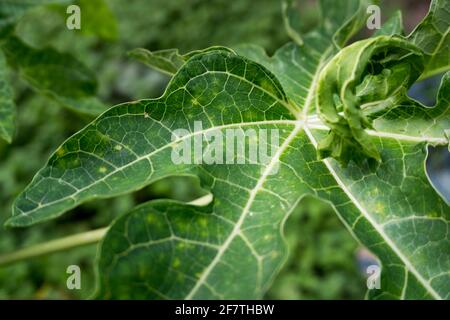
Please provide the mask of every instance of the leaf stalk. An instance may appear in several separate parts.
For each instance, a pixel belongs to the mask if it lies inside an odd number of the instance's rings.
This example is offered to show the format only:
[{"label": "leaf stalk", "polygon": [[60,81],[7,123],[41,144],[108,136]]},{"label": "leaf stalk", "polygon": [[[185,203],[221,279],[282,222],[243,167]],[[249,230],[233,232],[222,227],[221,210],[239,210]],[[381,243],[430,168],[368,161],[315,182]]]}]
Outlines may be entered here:
[{"label": "leaf stalk", "polygon": [[[12,264],[13,263],[44,255],[66,250],[81,246],[93,244],[99,242],[105,235],[109,227],[105,227],[98,229],[89,231],[53,240],[38,244],[9,253],[8,254],[0,255],[0,267]],[[188,203],[192,205],[202,206],[206,205],[212,201],[212,194],[208,194],[192,201]]]},{"label": "leaf stalk", "polygon": [[8,265],[17,262],[40,256],[61,251],[62,251],[76,247],[92,244],[100,241],[106,233],[109,227],[102,228],[81,233],[53,240],[35,245],[9,253],[4,255],[0,255],[0,267]]}]

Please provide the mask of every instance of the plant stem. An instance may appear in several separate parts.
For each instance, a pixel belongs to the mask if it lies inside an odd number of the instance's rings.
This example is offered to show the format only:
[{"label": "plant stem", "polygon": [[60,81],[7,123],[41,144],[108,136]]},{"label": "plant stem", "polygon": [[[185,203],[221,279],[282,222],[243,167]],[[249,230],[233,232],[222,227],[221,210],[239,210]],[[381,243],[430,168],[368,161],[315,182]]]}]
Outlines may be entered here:
[{"label": "plant stem", "polygon": [[[0,267],[24,260],[69,249],[98,242],[103,238],[107,231],[108,227],[98,229],[77,234],[31,246],[27,248],[21,249],[11,253],[3,255],[0,255]],[[188,203],[192,205],[202,206],[206,205],[212,201],[212,194],[208,194],[192,201]]]},{"label": "plant stem", "polygon": [[106,233],[108,228],[102,228],[95,230],[89,231],[74,235],[31,246],[11,253],[0,256],[0,266],[4,266],[15,262],[24,260],[39,256],[64,250],[72,248],[95,243],[101,240]]}]

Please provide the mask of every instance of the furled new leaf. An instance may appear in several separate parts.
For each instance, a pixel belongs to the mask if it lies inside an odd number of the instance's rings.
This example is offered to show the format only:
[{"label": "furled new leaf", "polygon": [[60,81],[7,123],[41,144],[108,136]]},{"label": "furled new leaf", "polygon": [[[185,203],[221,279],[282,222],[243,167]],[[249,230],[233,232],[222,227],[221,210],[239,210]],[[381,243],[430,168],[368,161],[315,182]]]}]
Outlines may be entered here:
[{"label": "furled new leaf", "polygon": [[422,53],[419,49],[405,40],[399,37],[378,36],[378,37],[357,42],[341,50],[328,64],[321,73],[317,87],[316,106],[319,116],[331,129],[329,135],[319,143],[318,150],[322,158],[332,157],[339,160],[345,165],[351,159],[356,161],[360,159],[371,158],[381,161],[379,153],[364,130],[372,127],[371,122],[362,110],[389,110],[397,106],[415,103],[405,95],[410,86],[418,79],[424,68],[424,61]]}]

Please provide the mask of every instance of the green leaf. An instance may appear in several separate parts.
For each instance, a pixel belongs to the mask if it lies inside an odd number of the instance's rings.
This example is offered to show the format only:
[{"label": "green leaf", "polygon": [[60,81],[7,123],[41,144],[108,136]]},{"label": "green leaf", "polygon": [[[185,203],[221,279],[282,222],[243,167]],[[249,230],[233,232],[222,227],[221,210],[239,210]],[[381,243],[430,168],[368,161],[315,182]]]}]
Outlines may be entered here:
[{"label": "green leaf", "polygon": [[313,108],[302,108],[306,105],[310,105],[313,101],[314,96],[310,89],[317,83],[320,70],[324,67],[334,51],[334,46],[330,38],[325,37],[321,34],[314,33],[304,36],[304,45],[300,46],[293,43],[289,43],[277,50],[273,57],[267,56],[263,48],[255,45],[242,45],[235,48],[237,53],[263,65],[271,71],[278,78],[282,85],[291,104],[290,108],[294,114],[301,114],[303,109],[310,113],[314,112]]},{"label": "green leaf", "polygon": [[404,35],[404,31],[403,22],[401,11],[396,11],[395,13],[389,20],[385,22],[381,28],[375,32],[374,36],[389,35]]},{"label": "green leaf", "polygon": [[97,90],[97,83],[95,74],[79,61],[70,54],[59,52],[52,48],[45,48],[39,49],[31,47],[15,36],[10,36],[0,41],[0,47],[4,52],[10,65],[19,72],[22,77],[37,91],[50,97],[67,107],[79,112],[96,115],[105,110],[104,105],[95,97]]},{"label": "green leaf", "polygon": [[[155,209],[152,203],[123,217],[132,220],[122,232],[120,221],[110,230],[103,246],[101,270],[104,277],[101,294],[109,298],[149,297],[194,298],[220,297],[229,298],[259,298],[284,260],[286,251],[280,230],[283,221],[305,195],[312,195],[330,201],[354,235],[383,260],[387,279],[394,277],[400,287],[387,286],[384,295],[401,298],[403,285],[406,298],[416,293],[421,297],[445,297],[449,291],[445,285],[450,261],[445,254],[440,264],[434,264],[432,269],[423,259],[442,256],[443,248],[449,245],[445,235],[449,217],[448,207],[429,184],[423,169],[425,139],[411,140],[370,134],[382,157],[382,163],[375,166],[350,164],[345,170],[333,160],[318,161],[315,156],[317,143],[327,132],[320,126],[310,125],[303,119],[295,119],[289,112],[286,99],[278,83],[268,71],[254,63],[225,51],[213,51],[191,58],[172,80],[164,96],[156,100],[144,100],[115,107],[63,144],[16,202],[9,225],[23,226],[52,218],[81,203],[93,198],[108,197],[138,189],[170,174],[197,175],[205,187],[211,190],[215,200],[202,215],[184,205],[162,202]],[[187,137],[172,141],[172,131],[178,128],[192,128],[193,120],[204,121],[203,131],[191,132],[188,136],[196,136],[214,130],[261,128],[280,130],[280,146],[266,165],[176,165],[171,160],[171,149]],[[413,231],[419,224],[421,228],[433,228],[433,239],[422,239]],[[194,221],[203,217],[205,222],[186,223],[185,218]],[[167,275],[147,278],[147,272]],[[172,271],[173,264],[181,266],[180,272]],[[279,168],[278,174],[270,174],[277,164]],[[153,260],[152,269],[148,269],[148,259]],[[176,250],[179,243],[186,250]],[[142,221],[143,210],[148,223]],[[405,274],[410,278],[405,285]],[[182,117],[176,110],[183,110]],[[193,267],[191,261],[198,261]]]},{"label": "green leaf", "polygon": [[[408,104],[400,104],[391,109],[382,110],[378,114],[374,115],[376,118],[373,123],[373,126],[378,133],[388,132],[405,138],[408,137],[411,139],[423,139],[434,145],[444,144],[448,139],[444,132],[450,128],[450,72],[447,72],[442,79],[435,106],[431,107],[427,107],[414,100],[410,100]],[[430,125],[430,119],[433,119],[433,125]]]},{"label": "green leaf", "polygon": [[378,1],[353,0],[342,2],[331,0],[320,0],[321,22],[317,29],[302,36],[303,44],[289,43],[276,51],[273,57],[268,57],[263,48],[253,45],[243,45],[235,47],[237,53],[263,65],[271,71],[280,80],[281,84],[293,106],[293,113],[302,113],[301,109],[307,110],[308,113],[314,113],[314,108],[304,107],[314,103],[314,92],[310,89],[316,86],[320,72],[337,51],[342,46],[366,24],[367,6]]},{"label": "green leaf", "polygon": [[[288,44],[270,58],[261,49],[246,47],[245,55],[255,57],[256,62],[226,50],[212,50],[192,56],[175,74],[162,97],[116,105],[62,144],[15,202],[8,226],[25,226],[55,218],[85,201],[132,192],[170,175],[196,176],[213,197],[212,203],[202,207],[166,200],[153,201],[142,205],[121,217],[112,225],[102,243],[99,264],[99,298],[121,299],[126,298],[248,299],[261,298],[285,260],[287,251],[283,235],[283,223],[305,196],[313,196],[329,203],[352,235],[378,257],[382,265],[381,288],[370,292],[371,298],[422,299],[450,299],[450,240],[448,236],[450,208],[430,184],[424,169],[428,144],[449,145],[448,137],[441,134],[448,131],[448,75],[444,78],[436,106],[431,109],[414,102],[403,94],[419,72],[421,52],[402,38],[383,36],[355,43],[333,58],[336,48],[336,39],[347,39],[354,28],[342,27],[340,33],[311,32],[303,37],[304,45]],[[372,66],[373,72],[358,80],[355,90],[367,105],[356,113],[372,122],[373,129],[365,128],[363,146],[370,145],[378,154],[381,161],[351,159],[345,168],[333,158],[317,159],[319,145],[330,133],[330,122],[319,120],[328,111],[315,108],[318,93],[328,94],[322,80],[334,74],[338,57],[345,68],[353,66],[358,72]],[[254,163],[202,163],[195,155],[196,148],[209,149],[212,137],[228,129],[249,130],[277,130],[280,143],[272,143],[267,160]],[[175,164],[171,155],[188,141],[189,163]],[[423,126],[427,116],[429,128],[419,134],[409,127],[408,116]],[[405,65],[411,72],[398,91],[392,89],[397,85]],[[386,65],[396,71],[394,77],[387,80],[380,67]],[[361,19],[351,17],[342,21],[344,26],[360,24]],[[384,83],[389,90],[371,91],[377,83]],[[402,124],[396,128],[393,116],[396,112]],[[402,102],[412,103],[407,114],[401,113],[407,105]],[[246,142],[246,150],[256,143],[249,138]],[[414,65],[404,62],[411,57],[418,60]],[[371,54],[378,48],[384,53],[377,57]],[[185,134],[177,133],[176,129],[187,129]],[[202,128],[195,127],[195,121],[202,122]],[[352,113],[347,120],[353,123]]]},{"label": "green leaf", "polygon": [[9,143],[11,143],[14,132],[14,128],[15,110],[13,98],[13,92],[11,87],[9,83],[6,60],[2,51],[0,49],[0,137]]},{"label": "green leaf", "polygon": [[408,37],[413,43],[423,50],[426,56],[427,65],[421,77],[423,79],[438,73],[444,72],[450,69],[450,58],[449,54],[450,50],[450,12],[448,2],[447,0],[433,0],[431,3],[429,12],[424,19]]},{"label": "green leaf", "polygon": [[[91,167],[92,172],[86,172],[84,167],[72,177],[80,180],[75,185],[50,177],[43,177],[49,174],[58,174],[53,170],[43,170],[41,179],[46,183],[35,181],[40,187],[45,185],[53,190],[60,190],[59,195],[40,194],[49,201],[44,205],[36,202],[34,208],[27,207],[38,199],[34,196],[23,198],[25,207],[19,203],[9,224],[24,225],[48,219],[62,213],[68,204],[74,206],[85,198],[92,198],[92,192],[99,192],[108,195],[115,190],[118,194],[127,191],[127,186],[136,189],[147,184],[149,180],[137,172],[137,168],[154,171],[156,175],[165,176],[164,172],[175,170],[183,172],[187,169],[175,164],[164,170],[151,169],[151,164],[147,158],[153,144],[156,157],[160,157],[159,149],[170,156],[171,147],[176,144],[171,142],[172,129],[193,127],[191,121],[197,112],[196,108],[222,91],[222,85],[230,75],[230,90],[238,90],[230,98],[226,92],[217,97],[218,109],[208,111],[221,111],[219,107],[227,105],[232,102],[232,98],[242,100],[249,108],[245,114],[237,116],[230,113],[225,125],[234,127],[244,120],[251,120],[261,116],[261,110],[267,109],[266,118],[292,118],[288,111],[286,98],[278,82],[262,67],[255,63],[243,59],[228,51],[218,50],[194,56],[185,68],[180,70],[170,83],[164,96],[155,100],[142,100],[118,106],[109,110],[97,119],[99,125],[108,127],[113,124],[108,121],[118,122],[112,127],[128,136],[121,128],[124,124],[129,131],[136,125],[140,127],[155,126],[159,132],[158,138],[151,132],[151,145],[146,144],[148,137],[142,134],[131,134],[128,138],[136,148],[146,147],[143,151],[134,150],[123,137],[105,136],[106,132],[100,133],[95,129],[97,122],[76,135],[56,152],[49,163],[57,162],[62,165],[60,173],[64,174],[67,166],[79,166],[84,163],[99,164]],[[111,150],[99,146],[94,149],[109,158],[105,161],[97,156],[88,155],[79,157],[76,153],[81,145],[88,147],[94,140],[105,137],[104,143],[111,144]],[[175,114],[164,114],[164,108],[170,106],[177,109],[183,106],[183,99],[193,114],[185,118],[180,118]],[[126,184],[117,185],[112,191],[109,187],[112,181],[118,180],[120,176],[127,175],[127,171],[138,173],[138,177],[129,177]],[[127,110],[134,110],[136,116],[125,116],[122,121],[116,115]],[[166,128],[165,121],[158,124],[163,116],[168,118],[171,124]],[[196,91],[203,92],[206,87],[208,90],[203,97],[196,97]],[[261,100],[264,105],[256,107],[251,104]],[[255,86],[255,92],[248,97],[248,90]],[[206,115],[201,115],[197,120],[209,120]],[[270,104],[259,98],[260,94],[267,98]],[[87,143],[72,143],[78,139],[82,139]],[[96,177],[105,177],[106,181],[96,181]],[[236,105],[234,110],[239,111],[244,106]],[[210,116],[217,117],[221,123],[222,114]],[[188,81],[197,74],[198,80]],[[238,88],[241,81],[245,91]],[[189,92],[184,91],[184,85],[188,86]],[[23,213],[32,209],[33,214]],[[120,159],[108,159],[119,155]],[[154,179],[154,175],[148,171],[150,177]],[[142,123],[133,123],[134,119]],[[31,188],[38,192],[40,188]],[[211,127],[215,124],[208,122]],[[165,159],[163,164],[168,164]],[[189,94],[193,96],[188,99]]]},{"label": "green leaf", "polygon": [[97,35],[102,38],[108,40],[115,40],[117,37],[117,22],[112,12],[104,0],[78,0],[81,12],[81,32],[85,34],[90,34]]},{"label": "green leaf", "polygon": [[0,4],[0,29],[4,27],[15,23],[25,12],[34,7],[41,5],[67,3],[67,0],[2,0]]},{"label": "green leaf", "polygon": [[171,75],[175,74],[178,70],[186,61],[184,57],[180,55],[178,49],[170,49],[155,51],[153,52],[143,48],[137,48],[129,52],[129,55],[133,58],[158,71]]},{"label": "green leaf", "polygon": [[190,58],[197,54],[206,52],[214,50],[219,50],[230,51],[230,49],[223,47],[218,46],[214,46],[203,50],[199,50],[193,51],[183,55],[179,54],[178,49],[168,49],[156,51],[153,52],[143,48],[137,48],[133,50],[128,53],[131,57],[143,63],[149,67],[156,70],[171,76],[173,76],[186,61]]},{"label": "green leaf", "polygon": [[400,37],[386,36],[380,36],[370,39],[359,41],[341,50],[328,64],[322,72],[318,83],[316,105],[319,116],[331,129],[329,135],[319,143],[318,150],[321,158],[332,157],[340,161],[345,165],[351,160],[364,159],[368,157],[381,161],[380,155],[365,130],[372,127],[370,119],[364,114],[363,110],[389,110],[401,105],[414,103],[406,95],[407,90],[418,78],[424,69],[424,60],[421,51],[416,47]]},{"label": "green leaf", "polygon": [[320,4],[322,19],[321,28],[325,34],[332,37],[334,44],[338,47],[344,46],[354,34],[358,32],[362,26],[365,26],[368,15],[367,9],[370,5],[377,4],[379,0],[352,0],[346,1],[324,0],[320,0]]},{"label": "green leaf", "polygon": [[299,45],[303,45],[303,42],[300,30],[301,28],[299,24],[301,20],[299,17],[299,12],[295,5],[297,3],[293,0],[283,0],[282,2],[283,18],[284,24],[286,31],[292,40]]}]

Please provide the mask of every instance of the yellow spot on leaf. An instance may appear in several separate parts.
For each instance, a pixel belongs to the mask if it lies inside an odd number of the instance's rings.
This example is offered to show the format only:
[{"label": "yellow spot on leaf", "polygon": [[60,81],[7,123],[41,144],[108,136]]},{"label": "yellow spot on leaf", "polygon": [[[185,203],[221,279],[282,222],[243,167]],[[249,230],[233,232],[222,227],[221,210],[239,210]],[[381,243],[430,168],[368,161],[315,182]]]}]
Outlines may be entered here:
[{"label": "yellow spot on leaf", "polygon": [[185,244],[183,242],[179,242],[177,245],[177,249],[184,249],[185,248]]},{"label": "yellow spot on leaf", "polygon": [[58,149],[56,153],[59,157],[62,157],[65,153],[65,151],[64,147],[62,147]]},{"label": "yellow spot on leaf", "polygon": [[199,218],[198,222],[201,227],[206,227],[208,223],[207,219],[203,217],[201,218]]},{"label": "yellow spot on leaf", "polygon": [[437,212],[433,211],[431,212],[429,212],[428,215],[430,217],[438,217],[439,215]]},{"label": "yellow spot on leaf", "polygon": [[378,213],[383,213],[385,209],[385,205],[381,202],[377,202],[375,205],[375,211]]},{"label": "yellow spot on leaf", "polygon": [[179,267],[181,263],[180,264],[180,260],[179,258],[175,258],[173,261],[172,266],[173,268],[177,268]]},{"label": "yellow spot on leaf", "polygon": [[273,84],[270,82],[266,80],[263,80],[261,83],[261,87],[266,91],[274,95],[276,95],[276,93],[273,87]]},{"label": "yellow spot on leaf", "polygon": [[268,234],[269,235],[267,235],[263,238],[267,241],[274,239],[273,238],[273,236]]},{"label": "yellow spot on leaf", "polygon": [[155,217],[152,213],[148,213],[150,214],[147,214],[146,219],[147,223],[153,223],[155,221]]}]

